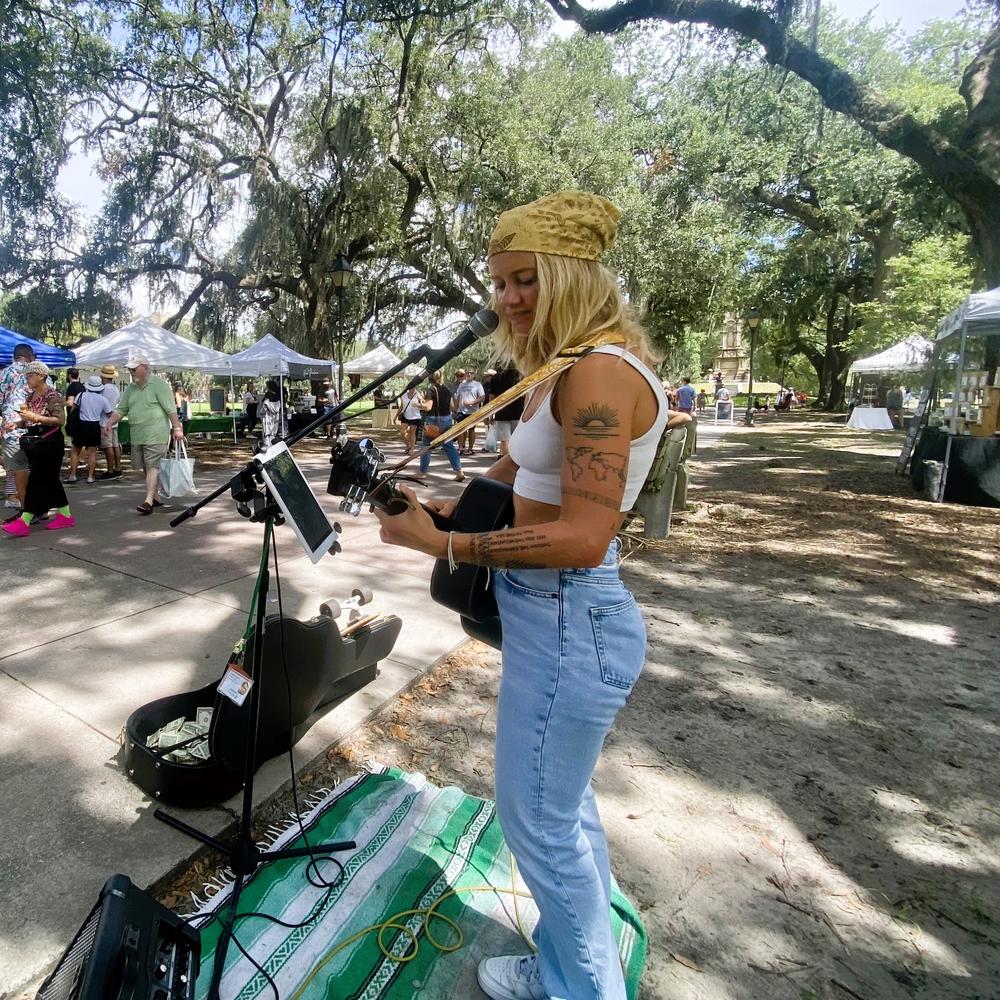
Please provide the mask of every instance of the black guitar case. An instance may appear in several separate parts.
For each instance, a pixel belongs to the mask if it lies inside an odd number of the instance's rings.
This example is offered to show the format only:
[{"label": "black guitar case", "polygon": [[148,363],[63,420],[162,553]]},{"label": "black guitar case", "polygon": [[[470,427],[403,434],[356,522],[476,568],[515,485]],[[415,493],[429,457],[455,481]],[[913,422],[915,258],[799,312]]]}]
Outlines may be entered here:
[{"label": "black guitar case", "polygon": [[[460,615],[463,628],[467,634],[496,648],[501,648],[502,631],[496,602],[492,587],[492,571],[487,567],[460,563],[454,573],[450,572],[447,559],[440,559],[435,562],[430,585],[432,599]],[[454,531],[475,533],[500,530],[511,525],[514,519],[513,489],[511,485],[484,477],[474,479],[463,493],[450,519]]]},{"label": "black guitar case", "polygon": [[[236,794],[243,787],[250,700],[239,706],[217,692],[218,679],[200,689],[155,700],[132,712],[126,723],[123,763],[130,778],[144,791],[160,801],[191,808],[217,804]],[[305,622],[273,615],[266,618],[255,763],[257,767],[295,745],[310,729],[315,712],[375,679],[378,662],[390,654],[402,628],[401,619],[390,615],[343,638],[334,620],[324,615]],[[175,718],[195,719],[197,707],[212,705],[214,710],[208,740],[209,760],[185,765],[163,759],[168,750],[146,747],[147,737]],[[254,635],[250,633],[243,662],[252,663]],[[282,662],[282,632],[288,671],[287,685]]]}]

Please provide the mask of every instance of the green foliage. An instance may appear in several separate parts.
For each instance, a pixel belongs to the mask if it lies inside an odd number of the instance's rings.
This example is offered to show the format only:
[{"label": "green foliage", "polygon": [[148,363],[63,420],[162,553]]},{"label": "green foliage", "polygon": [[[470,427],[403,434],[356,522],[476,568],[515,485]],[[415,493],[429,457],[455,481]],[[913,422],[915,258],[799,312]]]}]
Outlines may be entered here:
[{"label": "green foliage", "polygon": [[40,6],[21,0],[6,0],[0,7],[0,53],[3,59],[0,80],[0,279],[22,274],[62,251],[75,230],[71,208],[56,193],[56,177],[68,154],[69,140],[85,114],[82,108],[109,71],[109,48],[100,36],[106,20],[99,8],[72,0],[59,0]]},{"label": "green foliage", "polygon": [[[333,355],[340,305],[329,272],[338,253],[347,253],[357,276],[343,297],[348,349],[412,341],[482,304],[489,292],[482,255],[494,219],[503,208],[561,187],[580,187],[606,194],[624,210],[619,240],[609,257],[663,356],[662,373],[673,379],[705,370],[717,349],[723,315],[755,303],[765,312],[758,367],[793,360],[800,385],[808,367],[822,397],[834,401],[856,353],[931,315],[969,279],[966,220],[921,170],[824,105],[810,85],[762,61],[756,49],[730,37],[685,28],[633,29],[616,36],[551,37],[539,7],[518,0],[412,7],[234,0],[161,0],[141,6],[75,6],[63,0],[56,18],[40,21],[25,7],[7,8],[29,45],[15,52],[23,74],[0,82],[13,103],[0,124],[26,123],[11,147],[38,160],[4,199],[4,222],[21,221],[0,268],[34,300],[17,304],[27,322],[75,331],[105,315],[95,308],[42,301],[62,286],[113,289],[142,276],[162,298],[182,303],[172,322],[189,324],[192,337],[226,351],[268,331],[309,354]],[[978,14],[930,25],[916,37],[832,18],[823,8],[816,42],[824,53],[949,137],[963,128],[960,77],[987,30]],[[74,133],[98,152],[109,197],[83,248],[71,217],[52,195],[54,174]],[[40,114],[30,115],[32,94],[46,97]],[[0,176],[17,176],[11,157]]]},{"label": "green foliage", "polygon": [[889,276],[882,298],[857,307],[863,322],[852,343],[860,354],[887,346],[912,333],[919,333],[932,339],[938,320],[958,305],[968,292],[973,280],[973,265],[967,238],[959,236],[931,235],[916,242],[906,251],[889,260]]},{"label": "green foliage", "polygon": [[8,295],[0,305],[0,323],[20,333],[35,339],[69,345],[76,345],[83,339],[93,339],[125,322],[126,311],[122,303],[109,292],[92,289],[74,293],[55,283],[42,283],[25,292]]}]

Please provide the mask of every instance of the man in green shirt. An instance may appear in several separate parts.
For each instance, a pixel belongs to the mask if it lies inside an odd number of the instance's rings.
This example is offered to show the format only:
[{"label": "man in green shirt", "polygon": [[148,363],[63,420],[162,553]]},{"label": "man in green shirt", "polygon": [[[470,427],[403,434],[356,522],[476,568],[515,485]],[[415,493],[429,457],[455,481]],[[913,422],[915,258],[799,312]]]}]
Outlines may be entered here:
[{"label": "man in green shirt", "polygon": [[180,440],[184,436],[171,389],[161,378],[151,378],[151,370],[148,358],[140,356],[131,359],[126,366],[132,375],[132,383],[125,390],[107,422],[106,428],[109,432],[124,416],[129,416],[132,465],[145,471],[146,495],[144,502],[135,509],[141,514],[148,515],[160,503],[157,498],[160,462],[166,455],[172,433],[173,440]]}]

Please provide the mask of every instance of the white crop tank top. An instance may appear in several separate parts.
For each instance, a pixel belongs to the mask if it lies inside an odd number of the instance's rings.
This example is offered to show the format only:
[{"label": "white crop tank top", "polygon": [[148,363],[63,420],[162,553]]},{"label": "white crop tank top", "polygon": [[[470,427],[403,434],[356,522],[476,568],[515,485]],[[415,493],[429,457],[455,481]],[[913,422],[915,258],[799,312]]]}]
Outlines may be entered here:
[{"label": "white crop tank top", "polygon": [[[510,438],[509,455],[518,468],[514,483],[514,493],[525,498],[557,506],[561,504],[561,472],[564,455],[563,429],[551,413],[551,388],[530,418],[519,423]],[[658,379],[639,359],[618,345],[606,345],[595,349],[594,353],[617,355],[642,374],[656,395],[658,407],[656,417],[650,429],[640,437],[632,440],[628,458],[625,489],[620,508],[623,512],[632,509],[651,467],[657,447],[665,428],[669,414],[667,399]]]}]

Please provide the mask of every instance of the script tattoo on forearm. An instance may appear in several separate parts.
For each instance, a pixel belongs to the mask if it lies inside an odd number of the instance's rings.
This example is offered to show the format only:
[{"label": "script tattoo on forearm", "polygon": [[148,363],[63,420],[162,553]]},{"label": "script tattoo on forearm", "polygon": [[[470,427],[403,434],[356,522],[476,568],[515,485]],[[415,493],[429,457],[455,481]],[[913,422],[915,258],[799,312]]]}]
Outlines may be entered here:
[{"label": "script tattoo on forearm", "polygon": [[619,513],[621,501],[586,490],[565,486],[561,489],[563,494],[570,495],[582,498],[605,507]]},{"label": "script tattoo on forearm", "polygon": [[[538,556],[551,548],[551,543],[542,532],[532,527],[474,534],[470,535],[470,561],[475,564],[500,568],[536,568],[540,563]],[[536,559],[524,558],[529,553],[536,554]]]},{"label": "script tattoo on forearm", "polygon": [[617,410],[608,405],[594,403],[578,410],[572,420],[575,431],[578,436],[595,439],[602,439],[616,436],[619,432],[620,422]]},{"label": "script tattoo on forearm", "polygon": [[615,477],[622,487],[625,488],[628,459],[628,454],[598,450],[585,446],[566,448],[566,459],[570,466],[571,477],[573,481],[578,481],[588,469],[599,482],[608,481],[609,477]]}]

